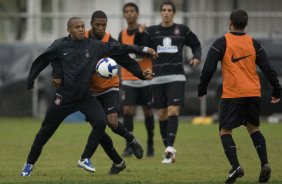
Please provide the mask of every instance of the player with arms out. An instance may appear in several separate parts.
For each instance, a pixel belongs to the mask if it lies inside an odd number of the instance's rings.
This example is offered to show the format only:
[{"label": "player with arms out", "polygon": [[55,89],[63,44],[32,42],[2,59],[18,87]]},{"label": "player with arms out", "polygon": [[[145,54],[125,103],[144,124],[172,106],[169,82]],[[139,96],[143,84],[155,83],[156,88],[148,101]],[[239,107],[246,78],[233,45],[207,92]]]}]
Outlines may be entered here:
[{"label": "player with arms out", "polygon": [[[148,80],[141,80],[130,73],[130,72],[122,67],[121,72],[122,86],[123,116],[123,122],[125,127],[131,132],[133,132],[133,117],[135,113],[135,107],[138,105],[142,105],[142,107],[145,119],[145,125],[147,132],[147,156],[154,156],[153,140],[154,132],[154,119],[152,107],[152,101],[151,82]],[[126,3],[123,7],[123,15],[127,22],[128,27],[121,31],[119,35],[119,42],[123,44],[134,45],[134,40],[135,34],[138,30],[139,25],[137,21],[139,14],[139,10],[138,6],[134,3]],[[138,55],[134,54],[130,54],[139,64],[142,69],[152,68],[152,59],[149,57],[145,57]],[[132,154],[132,150],[130,146],[127,141],[126,147],[123,152],[123,156],[129,156]]]},{"label": "player with arms out", "polygon": [[184,74],[183,61],[182,57],[184,45],[188,46],[192,49],[193,57],[190,63],[193,67],[199,64],[201,57],[201,45],[196,35],[186,26],[182,24],[177,24],[173,21],[176,12],[175,5],[169,1],[161,3],[160,11],[162,22],[158,25],[150,26],[146,31],[144,25],[140,26],[138,31],[135,36],[135,43],[139,45],[146,45],[154,48],[157,52],[159,57],[153,62],[153,73],[155,74],[151,82],[153,94],[153,105],[158,111],[160,130],[163,142],[166,148],[164,152],[164,157],[161,163],[173,163],[175,160],[176,151],[174,145],[178,127],[178,119],[180,108],[184,102],[184,95],[186,78]]},{"label": "player with arms out", "polygon": [[156,55],[154,50],[149,48],[144,47],[130,46],[118,44],[105,44],[99,41],[92,39],[85,39],[85,25],[83,20],[78,17],[73,17],[68,20],[67,27],[69,34],[69,36],[55,40],[48,49],[35,59],[35,60],[32,64],[27,81],[27,89],[33,89],[34,81],[43,69],[47,67],[52,62],[59,62],[63,75],[63,81],[56,90],[53,100],[49,106],[40,129],[35,138],[30,151],[28,155],[27,162],[21,172],[21,176],[30,176],[34,165],[38,159],[42,151],[43,147],[55,132],[65,118],[70,114],[76,111],[79,111],[83,113],[92,126],[92,131],[91,131],[86,145],[84,151],[81,156],[81,159],[89,161],[96,150],[104,133],[106,125],[106,119],[104,111],[99,101],[89,92],[89,88],[91,77],[98,60],[103,56],[111,53],[114,54],[119,54],[135,52],[140,53],[149,53]]},{"label": "player with arms out", "polygon": [[258,154],[261,164],[261,169],[259,179],[259,183],[266,183],[270,179],[271,169],[268,160],[266,142],[264,137],[259,128],[260,122],[259,118],[260,110],[260,105],[261,89],[259,77],[256,68],[258,66],[270,82],[273,87],[273,91],[271,99],[271,103],[276,103],[280,101],[281,90],[281,86],[277,77],[277,74],[270,64],[263,48],[259,42],[254,39],[244,31],[248,21],[248,16],[246,11],[239,9],[231,11],[229,27],[230,32],[219,38],[213,43],[209,51],[202,71],[198,88],[198,96],[201,98],[207,94],[207,87],[213,75],[217,68],[218,61],[221,61],[223,84],[223,91],[220,103],[219,114],[219,133],[226,156],[232,166],[225,184],[234,183],[238,177],[244,176],[244,170],[240,165],[237,156],[235,143],[232,137],[232,130],[242,125],[245,125]]},{"label": "player with arms out", "polygon": [[[142,148],[132,134],[118,121],[119,101],[119,79],[117,75],[112,78],[108,79],[100,77],[96,71],[92,76],[90,87],[90,91],[92,95],[96,97],[102,105],[106,114],[107,118],[107,125],[111,128],[113,132],[125,138],[133,151],[135,156],[140,160],[143,156],[143,150]],[[106,14],[102,11],[98,10],[98,11],[93,12],[91,19],[91,28],[89,31],[85,31],[85,37],[88,38],[102,41],[103,42],[116,44],[118,42],[106,31],[107,23],[107,18]],[[108,55],[118,63],[139,78],[143,80],[151,77],[151,69],[145,69],[142,71],[137,62],[132,59],[126,54],[122,54],[120,55]],[[107,142],[112,142],[107,135],[105,142],[103,138],[100,143],[103,148],[110,158],[114,157],[110,155],[115,155],[113,161],[112,168],[109,173],[116,174],[121,171],[125,168],[125,163],[117,153],[114,147],[108,150]],[[60,70],[54,71],[53,69],[53,80],[57,80],[61,78]],[[79,161],[78,165],[85,168],[81,161]]]}]

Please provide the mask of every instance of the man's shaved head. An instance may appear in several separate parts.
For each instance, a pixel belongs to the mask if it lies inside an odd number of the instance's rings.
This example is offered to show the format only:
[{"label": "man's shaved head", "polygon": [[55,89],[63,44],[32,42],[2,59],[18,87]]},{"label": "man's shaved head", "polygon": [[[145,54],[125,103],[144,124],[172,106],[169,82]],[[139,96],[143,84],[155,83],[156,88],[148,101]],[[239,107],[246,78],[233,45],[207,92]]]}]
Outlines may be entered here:
[{"label": "man's shaved head", "polygon": [[83,20],[79,17],[71,17],[70,19],[69,17],[67,24],[68,28],[71,28],[72,24],[73,26],[74,21],[79,20]]}]

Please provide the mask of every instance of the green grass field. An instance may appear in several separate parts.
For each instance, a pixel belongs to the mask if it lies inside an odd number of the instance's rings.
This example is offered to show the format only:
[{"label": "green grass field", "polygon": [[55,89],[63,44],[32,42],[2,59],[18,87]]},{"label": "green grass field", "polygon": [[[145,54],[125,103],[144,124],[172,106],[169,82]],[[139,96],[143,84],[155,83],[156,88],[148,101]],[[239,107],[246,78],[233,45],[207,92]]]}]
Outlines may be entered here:
[{"label": "green grass field", "polygon": [[[168,165],[161,164],[162,154],[164,150],[160,137],[158,124],[156,124],[155,135],[155,157],[151,158],[144,157],[142,160],[137,160],[135,157],[125,158],[127,169],[115,176],[108,176],[107,173],[111,165],[111,162],[100,147],[92,158],[92,162],[96,169],[96,173],[92,174],[76,167],[76,163],[82,152],[87,138],[90,131],[90,126],[86,123],[63,123],[52,138],[45,146],[42,154],[37,163],[31,176],[23,178],[19,176],[35,135],[40,126],[40,120],[25,118],[19,119],[0,118],[0,184],[13,184],[17,183],[36,184],[42,183],[51,184],[94,184],[92,183],[103,184],[108,183],[114,184],[118,183],[129,184],[143,184],[159,183],[166,184],[184,183],[213,184],[224,183],[230,167],[224,153],[218,135],[218,125],[206,125],[196,126],[186,122],[182,121],[179,126],[175,147],[177,151],[176,163]],[[257,183],[260,166],[257,154],[249,137],[244,127],[235,130],[233,136],[237,144],[240,162],[245,171],[245,176],[237,181],[237,183]],[[282,146],[281,142],[282,134],[282,124],[263,124],[261,128],[266,138],[268,147],[269,159],[273,170],[271,179],[269,183],[277,184],[282,182]],[[145,127],[142,122],[135,122],[135,135],[136,135],[146,151],[146,138]],[[114,141],[117,150],[121,153],[124,147],[125,142],[122,138],[115,135],[107,128]]]}]

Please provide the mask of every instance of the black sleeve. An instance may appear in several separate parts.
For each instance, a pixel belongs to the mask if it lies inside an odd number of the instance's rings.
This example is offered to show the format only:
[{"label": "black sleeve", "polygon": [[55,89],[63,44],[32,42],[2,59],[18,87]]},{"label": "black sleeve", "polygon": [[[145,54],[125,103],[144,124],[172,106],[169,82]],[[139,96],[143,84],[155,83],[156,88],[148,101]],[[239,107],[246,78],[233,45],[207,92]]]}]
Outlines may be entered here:
[{"label": "black sleeve", "polygon": [[[130,72],[137,77],[142,80],[145,80],[142,70],[139,64],[127,54],[121,54],[117,55],[110,55],[110,57],[114,59],[117,63]],[[110,36],[109,43],[117,43],[118,41],[111,37]]]},{"label": "black sleeve", "polygon": [[117,63],[130,72],[137,77],[142,80],[145,80],[145,78],[144,78],[142,70],[139,64],[127,54],[123,54],[119,55],[115,55],[110,57],[115,60]]},{"label": "black sleeve", "polygon": [[118,43],[102,43],[101,41],[100,45],[101,44],[99,52],[100,58],[103,56],[108,55],[115,55],[131,53],[136,53],[138,54],[147,53],[143,51],[144,47],[143,46],[131,45],[126,45]]},{"label": "black sleeve", "polygon": [[32,89],[34,85],[34,81],[43,69],[44,69],[50,64],[51,60],[53,60],[55,56],[55,51],[56,53],[57,47],[58,45],[53,43],[50,47],[46,49],[46,51],[36,58],[32,64],[30,71],[28,75],[26,83],[27,89]]},{"label": "black sleeve", "polygon": [[185,41],[186,45],[190,47],[192,50],[193,56],[194,54],[193,58],[195,58],[199,60],[201,60],[201,54],[202,56],[201,49],[201,45],[199,40],[195,34],[190,30],[189,30],[185,36]]},{"label": "black sleeve", "polygon": [[144,29],[146,30],[142,33],[141,34],[138,30],[135,34],[134,40],[134,44],[139,45],[149,46],[150,34],[147,30],[149,29]]},{"label": "black sleeve", "polygon": [[273,88],[272,96],[275,97],[280,98],[281,94],[281,86],[279,82],[277,73],[273,68],[269,62],[266,54],[260,43],[259,43],[255,40],[253,40],[253,42],[256,52],[257,56],[256,57],[256,63],[262,72],[263,72],[267,79],[269,81]]},{"label": "black sleeve", "polygon": [[122,43],[122,32],[120,32],[118,38],[118,42]]},{"label": "black sleeve", "polygon": [[53,60],[51,61],[52,71],[52,75],[53,79],[63,79],[63,72],[61,64],[58,60]]},{"label": "black sleeve", "polygon": [[217,68],[218,61],[221,61],[225,52],[226,46],[226,42],[225,37],[220,37],[222,38],[217,39],[212,45],[209,50],[205,61],[204,66],[202,70],[200,79],[200,83],[198,86],[198,95],[199,97],[203,96],[207,94],[207,88],[210,81],[213,76],[213,75]]}]

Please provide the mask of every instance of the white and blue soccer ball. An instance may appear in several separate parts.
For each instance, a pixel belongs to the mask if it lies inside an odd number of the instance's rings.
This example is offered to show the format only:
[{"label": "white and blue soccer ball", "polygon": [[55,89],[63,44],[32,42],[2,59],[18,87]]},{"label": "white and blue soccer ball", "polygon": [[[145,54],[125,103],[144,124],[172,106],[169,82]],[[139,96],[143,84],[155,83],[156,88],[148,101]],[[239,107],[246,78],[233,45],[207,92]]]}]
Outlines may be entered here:
[{"label": "white and blue soccer ball", "polygon": [[112,59],[108,57],[107,57],[100,59],[96,66],[96,71],[98,74],[100,76],[104,78],[111,78],[115,76],[117,74],[118,70],[117,63]]}]

